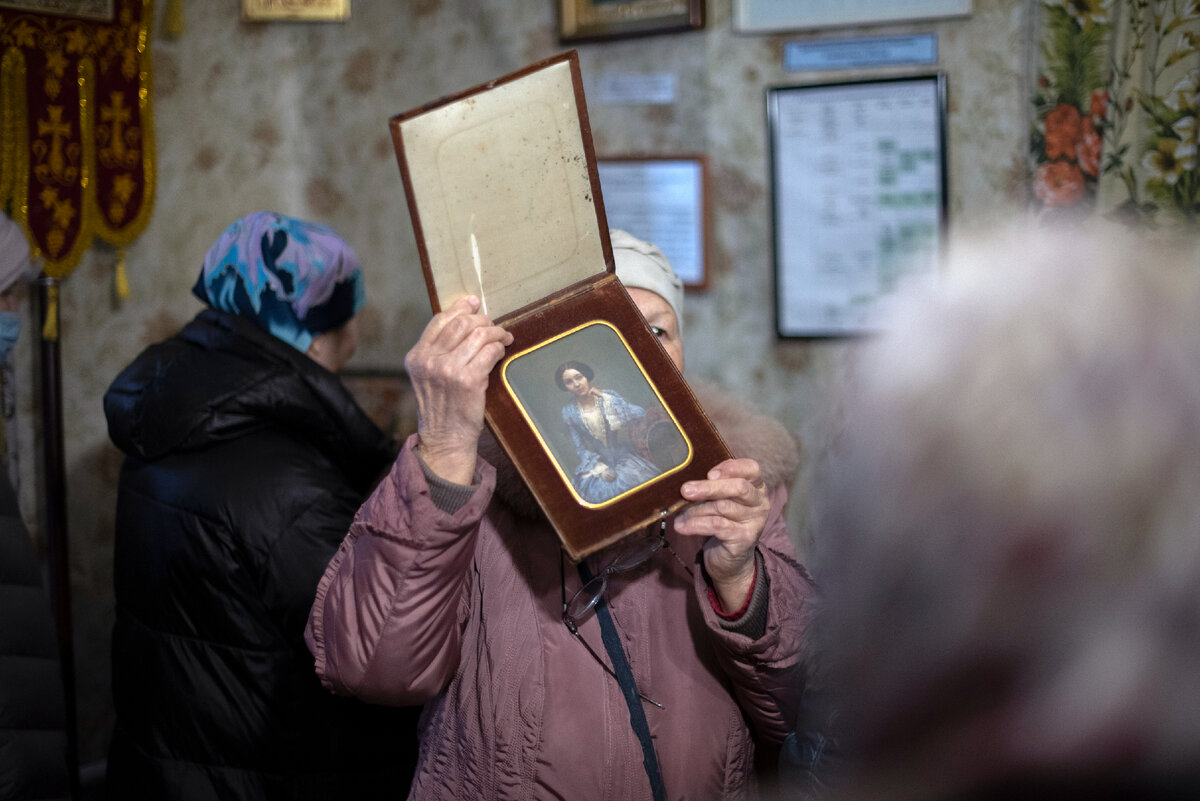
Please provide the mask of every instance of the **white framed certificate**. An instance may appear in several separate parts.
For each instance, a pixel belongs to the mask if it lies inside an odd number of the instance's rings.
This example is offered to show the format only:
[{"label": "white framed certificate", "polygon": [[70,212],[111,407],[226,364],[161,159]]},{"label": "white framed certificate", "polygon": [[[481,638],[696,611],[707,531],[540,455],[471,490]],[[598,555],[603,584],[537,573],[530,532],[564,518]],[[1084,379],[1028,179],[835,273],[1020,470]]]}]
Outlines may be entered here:
[{"label": "white framed certificate", "polygon": [[777,334],[782,338],[846,336],[879,330],[878,317],[889,296],[908,283],[936,281],[946,227],[947,197],[945,110],[946,100],[945,75],[935,73],[918,76],[770,88],[767,93],[770,139]]}]

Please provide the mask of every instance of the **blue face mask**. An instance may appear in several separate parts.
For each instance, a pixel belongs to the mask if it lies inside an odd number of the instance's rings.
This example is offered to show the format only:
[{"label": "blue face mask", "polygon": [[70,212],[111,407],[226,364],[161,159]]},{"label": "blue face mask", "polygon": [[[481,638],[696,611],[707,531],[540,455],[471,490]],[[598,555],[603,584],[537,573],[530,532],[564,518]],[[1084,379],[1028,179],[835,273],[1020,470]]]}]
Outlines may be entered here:
[{"label": "blue face mask", "polygon": [[0,311],[0,359],[4,359],[14,346],[18,338],[21,320],[17,313],[9,311]]}]

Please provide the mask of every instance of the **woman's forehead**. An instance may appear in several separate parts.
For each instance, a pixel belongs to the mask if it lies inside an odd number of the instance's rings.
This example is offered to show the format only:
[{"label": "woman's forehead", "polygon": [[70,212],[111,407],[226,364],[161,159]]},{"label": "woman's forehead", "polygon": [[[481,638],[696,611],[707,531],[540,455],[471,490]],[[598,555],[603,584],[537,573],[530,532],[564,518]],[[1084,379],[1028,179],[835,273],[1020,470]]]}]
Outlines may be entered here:
[{"label": "woman's forehead", "polygon": [[646,319],[655,321],[660,323],[669,320],[675,323],[675,314],[669,303],[658,294],[644,289],[634,287],[628,289],[631,298]]}]

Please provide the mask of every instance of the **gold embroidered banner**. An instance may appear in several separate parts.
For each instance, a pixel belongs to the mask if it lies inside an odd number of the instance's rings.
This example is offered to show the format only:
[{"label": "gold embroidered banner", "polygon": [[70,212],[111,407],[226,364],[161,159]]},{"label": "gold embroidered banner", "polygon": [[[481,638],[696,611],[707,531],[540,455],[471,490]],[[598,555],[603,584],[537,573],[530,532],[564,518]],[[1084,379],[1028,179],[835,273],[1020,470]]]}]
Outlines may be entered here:
[{"label": "gold embroidered banner", "polygon": [[[152,210],[155,182],[150,60],[150,24],[154,0],[111,0],[112,13],[108,19],[73,17],[0,7],[0,141],[0,202],[25,229],[34,255],[42,259],[46,275],[62,279],[77,265],[94,236],[123,249],[144,230]],[[119,294],[125,290],[123,268],[119,260],[117,282]],[[28,10],[39,6],[32,1],[19,4]]]}]

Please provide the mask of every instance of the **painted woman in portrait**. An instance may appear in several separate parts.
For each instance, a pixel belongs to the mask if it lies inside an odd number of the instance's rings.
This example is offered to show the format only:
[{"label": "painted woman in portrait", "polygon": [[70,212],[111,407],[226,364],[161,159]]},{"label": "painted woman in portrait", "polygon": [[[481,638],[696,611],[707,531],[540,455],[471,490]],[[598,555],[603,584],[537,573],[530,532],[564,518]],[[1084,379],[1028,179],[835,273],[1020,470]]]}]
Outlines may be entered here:
[{"label": "painted woman in portrait", "polygon": [[602,503],[653,479],[660,474],[659,468],[636,452],[623,432],[629,424],[645,416],[645,410],[612,391],[593,387],[594,371],[587,363],[569,361],[560,366],[555,373],[556,385],[573,397],[563,408],[561,417],[579,455],[579,462],[574,471],[573,481],[576,491],[588,503]]}]

